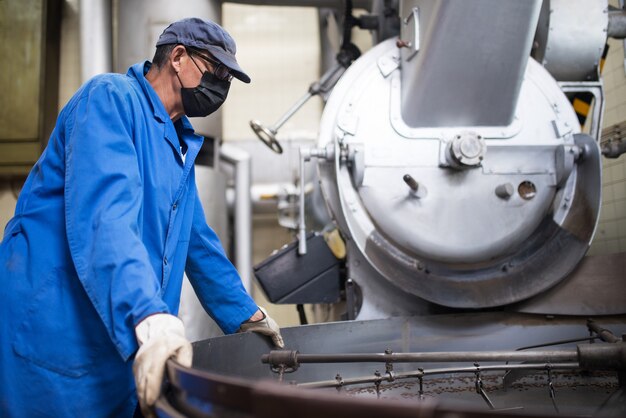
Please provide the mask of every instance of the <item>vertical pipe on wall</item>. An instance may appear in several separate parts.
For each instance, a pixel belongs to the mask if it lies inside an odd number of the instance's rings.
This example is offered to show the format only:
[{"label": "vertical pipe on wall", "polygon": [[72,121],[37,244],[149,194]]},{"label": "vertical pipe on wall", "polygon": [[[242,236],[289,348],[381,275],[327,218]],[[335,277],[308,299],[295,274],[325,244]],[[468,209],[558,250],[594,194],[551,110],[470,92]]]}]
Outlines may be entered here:
[{"label": "vertical pipe on wall", "polygon": [[249,154],[240,148],[224,143],[220,149],[220,160],[233,166],[235,171],[235,204],[234,241],[235,249],[234,253],[235,265],[240,275],[245,288],[250,292],[252,273],[252,204],[250,191],[251,185],[251,158]]},{"label": "vertical pipe on wall", "polygon": [[81,81],[83,83],[95,75],[112,71],[112,32],[111,9],[111,0],[81,0],[79,5],[80,23],[80,49]]}]

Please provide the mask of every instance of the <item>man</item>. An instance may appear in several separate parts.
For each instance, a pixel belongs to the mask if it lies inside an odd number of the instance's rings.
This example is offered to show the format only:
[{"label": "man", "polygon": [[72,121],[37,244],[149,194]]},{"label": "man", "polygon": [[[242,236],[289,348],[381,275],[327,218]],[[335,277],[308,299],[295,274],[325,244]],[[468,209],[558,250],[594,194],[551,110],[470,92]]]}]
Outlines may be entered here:
[{"label": "man", "polygon": [[184,270],[205,308],[225,332],[256,331],[271,336],[276,346],[284,346],[277,325],[251,300],[213,231],[207,226],[195,184],[194,161],[202,144],[202,137],[196,135],[186,116],[206,116],[217,109],[226,98],[232,77],[247,83],[251,81],[235,60],[235,43],[228,33],[213,22],[192,18],[172,23],[159,38],[154,61],[133,65],[126,75],[108,74],[97,76],[82,86],[61,112],[47,147],[26,181],[0,247],[0,416],[133,416],[138,398],[144,413],[149,414],[159,393],[165,362],[171,356],[186,366],[191,366],[191,344],[185,339],[183,324],[176,316]]}]

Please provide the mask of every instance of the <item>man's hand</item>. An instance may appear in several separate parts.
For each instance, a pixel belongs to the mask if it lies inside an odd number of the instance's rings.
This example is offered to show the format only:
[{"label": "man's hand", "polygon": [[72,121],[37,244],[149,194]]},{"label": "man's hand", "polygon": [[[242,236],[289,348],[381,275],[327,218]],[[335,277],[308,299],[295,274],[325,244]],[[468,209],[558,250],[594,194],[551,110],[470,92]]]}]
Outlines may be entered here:
[{"label": "man's hand", "polygon": [[142,412],[147,417],[154,416],[153,407],[160,393],[166,361],[172,357],[182,365],[186,367],[191,367],[192,361],[192,347],[189,341],[184,336],[184,326],[181,320],[173,315],[160,313],[147,317],[138,324],[135,329],[136,336],[140,347],[136,355],[133,367],[138,397]]},{"label": "man's hand", "polygon": [[259,307],[259,310],[248,320],[242,324],[238,332],[256,332],[271,337],[275,345],[280,348],[284,348],[284,343],[280,333],[280,329],[276,322],[272,318],[268,316],[264,308]]}]

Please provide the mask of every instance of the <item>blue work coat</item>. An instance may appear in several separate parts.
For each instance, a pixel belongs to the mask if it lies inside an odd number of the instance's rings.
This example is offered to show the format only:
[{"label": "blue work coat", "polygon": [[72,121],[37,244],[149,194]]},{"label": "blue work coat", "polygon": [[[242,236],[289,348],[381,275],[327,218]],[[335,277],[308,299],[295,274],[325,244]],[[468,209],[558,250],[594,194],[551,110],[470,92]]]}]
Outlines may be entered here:
[{"label": "blue work coat", "polygon": [[[144,77],[150,63],[135,64],[126,74],[99,75],[83,85],[61,111],[46,149],[28,176],[17,203],[15,214],[6,227],[0,250],[0,417],[71,416],[131,416],[137,404],[131,363],[137,348],[134,326],[147,316],[159,312],[177,314],[184,270],[205,308],[225,333],[232,333],[258,309],[243,287],[237,272],[226,257],[216,234],[207,226],[195,184],[194,163],[203,141],[185,117],[173,123],[155,91]],[[185,161],[181,156],[181,146],[187,151]]]}]

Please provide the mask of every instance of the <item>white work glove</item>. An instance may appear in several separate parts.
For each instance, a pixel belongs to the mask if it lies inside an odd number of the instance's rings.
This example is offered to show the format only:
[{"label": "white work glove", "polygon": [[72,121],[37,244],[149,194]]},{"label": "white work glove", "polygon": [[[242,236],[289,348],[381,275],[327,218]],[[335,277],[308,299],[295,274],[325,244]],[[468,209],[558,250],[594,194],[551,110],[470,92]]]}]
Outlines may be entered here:
[{"label": "white work glove", "polygon": [[263,313],[264,317],[257,321],[247,321],[242,323],[238,332],[256,332],[270,337],[275,345],[280,348],[284,348],[284,343],[280,333],[280,329],[276,322],[268,315],[264,308],[260,307],[258,308]]},{"label": "white work glove", "polygon": [[159,313],[150,316],[142,320],[135,328],[136,337],[140,347],[136,355],[133,367],[138,397],[142,412],[147,417],[154,416],[153,407],[160,393],[166,361],[170,358],[174,358],[177,362],[186,367],[191,367],[192,361],[192,347],[190,342],[185,338],[183,322],[175,316],[170,314]]}]

